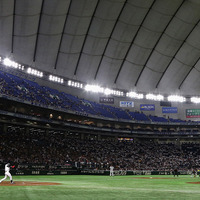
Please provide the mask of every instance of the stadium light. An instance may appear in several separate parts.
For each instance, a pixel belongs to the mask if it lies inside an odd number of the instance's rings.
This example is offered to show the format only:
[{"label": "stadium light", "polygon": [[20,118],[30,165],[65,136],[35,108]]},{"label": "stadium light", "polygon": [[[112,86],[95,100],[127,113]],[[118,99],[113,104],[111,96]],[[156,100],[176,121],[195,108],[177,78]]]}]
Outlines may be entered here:
[{"label": "stadium light", "polygon": [[84,89],[87,91],[93,92],[96,93],[104,93],[104,88],[101,87],[97,85],[93,85],[87,84]]},{"label": "stadium light", "polygon": [[182,96],[174,95],[170,95],[169,97],[168,95],[168,99],[167,97],[168,101],[175,102],[185,102],[186,100],[186,98]]},{"label": "stadium light", "polygon": [[43,77],[43,72],[39,71],[35,69],[33,69],[29,67],[27,70],[27,73],[35,76],[42,77]]},{"label": "stadium light", "polygon": [[64,79],[53,75],[49,75],[49,80],[55,82],[63,84],[64,83]]},{"label": "stadium light", "polygon": [[78,82],[76,81],[68,80],[67,85],[73,87],[79,88],[83,88],[83,83]]},{"label": "stadium light", "polygon": [[[13,61],[8,58],[4,58],[3,60],[3,64],[6,66],[21,70],[24,70],[24,66],[20,64],[18,64],[18,63]],[[2,62],[2,59],[1,60]]]},{"label": "stadium light", "polygon": [[160,101],[164,100],[164,96],[160,95],[148,94],[146,95],[146,99],[151,100]]},{"label": "stadium light", "polygon": [[111,90],[113,95],[116,96],[124,96],[124,92],[123,92],[119,90]]},{"label": "stadium light", "polygon": [[200,98],[198,97],[191,97],[190,99],[192,103],[200,103]]},{"label": "stadium light", "polygon": [[125,95],[124,94],[124,92],[119,90],[115,90],[107,88],[104,89],[104,94],[107,95],[121,96]]},{"label": "stadium light", "polygon": [[112,94],[112,90],[108,88],[105,88],[104,90],[104,94],[107,95],[108,95]]},{"label": "stadium light", "polygon": [[127,95],[126,96],[131,98],[142,99],[144,98],[144,95],[140,93],[133,92],[129,92],[125,94]]}]

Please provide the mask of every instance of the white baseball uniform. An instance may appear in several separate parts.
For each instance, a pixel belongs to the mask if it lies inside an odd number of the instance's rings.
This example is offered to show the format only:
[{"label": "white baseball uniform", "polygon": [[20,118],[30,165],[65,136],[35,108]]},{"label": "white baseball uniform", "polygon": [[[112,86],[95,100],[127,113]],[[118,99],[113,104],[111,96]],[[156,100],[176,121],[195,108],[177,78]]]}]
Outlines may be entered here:
[{"label": "white baseball uniform", "polygon": [[6,179],[7,177],[7,175],[10,179],[11,183],[13,183],[12,176],[10,172],[10,164],[6,164],[5,167],[5,177],[4,178],[0,180],[0,183]]},{"label": "white baseball uniform", "polygon": [[110,166],[110,176],[114,176],[114,167],[112,166]]}]

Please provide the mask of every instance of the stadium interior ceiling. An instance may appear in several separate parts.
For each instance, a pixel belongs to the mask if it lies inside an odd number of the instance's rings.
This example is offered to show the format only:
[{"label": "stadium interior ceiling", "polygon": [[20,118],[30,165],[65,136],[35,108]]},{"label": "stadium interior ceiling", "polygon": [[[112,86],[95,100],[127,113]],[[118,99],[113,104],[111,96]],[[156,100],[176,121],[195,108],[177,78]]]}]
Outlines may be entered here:
[{"label": "stadium interior ceiling", "polygon": [[144,92],[191,95],[198,95],[200,91],[200,81],[199,77],[200,67],[200,28],[199,24],[200,18],[200,1],[196,0],[86,0],[0,0],[0,47],[0,55],[32,67],[36,69],[69,79],[91,84],[97,84],[107,87]]}]

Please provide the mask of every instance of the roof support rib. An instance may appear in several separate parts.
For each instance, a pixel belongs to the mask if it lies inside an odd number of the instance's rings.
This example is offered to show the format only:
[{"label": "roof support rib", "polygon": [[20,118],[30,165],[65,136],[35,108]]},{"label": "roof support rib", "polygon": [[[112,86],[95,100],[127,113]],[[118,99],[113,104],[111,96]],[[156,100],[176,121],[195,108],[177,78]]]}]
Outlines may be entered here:
[{"label": "roof support rib", "polygon": [[164,75],[172,62],[175,58],[179,51],[182,47],[190,35],[196,27],[200,21],[199,19],[198,21],[194,26],[190,32],[189,32],[187,36],[183,41],[181,45],[178,49],[175,54],[170,61],[163,73],[156,86],[157,89],[158,87],[158,86],[160,83]]},{"label": "roof support rib", "polygon": [[68,17],[72,2],[72,0],[71,0],[69,6],[68,11],[66,15],[65,21],[63,26],[63,30],[62,31],[60,40],[58,50],[56,57],[55,66],[54,64],[54,69],[58,68],[57,67],[57,65],[59,54],[60,51],[63,38],[66,25]]},{"label": "roof support rib", "polygon": [[143,68],[140,73],[136,81],[135,86],[137,86],[139,80],[148,62],[150,58],[156,47],[163,35],[166,30],[173,19],[174,17],[177,13],[183,4],[185,0],[182,1],[182,2],[176,11],[173,15],[171,19],[169,21],[162,33],[158,39],[156,43],[150,53],[143,67]]},{"label": "roof support rib", "polygon": [[154,0],[150,7],[149,8],[148,12],[147,12],[142,21],[142,22],[139,27],[134,37],[133,36],[133,40],[131,42],[131,44],[130,44],[125,56],[120,66],[119,70],[115,79],[114,83],[116,83],[120,73],[124,64],[124,62],[125,62],[129,52],[138,34],[142,26],[142,25],[144,22],[151,9],[156,1],[157,0]]},{"label": "roof support rib", "polygon": [[184,82],[187,78],[191,72],[195,67],[198,62],[199,62],[200,58],[200,56],[195,63],[191,68],[184,78],[180,85],[179,84],[179,88],[180,90]]},{"label": "roof support rib", "polygon": [[104,49],[103,53],[101,57],[101,59],[99,63],[98,67],[95,74],[94,80],[96,80],[98,72],[99,72],[100,66],[102,62],[104,56],[108,45],[110,41],[112,36],[117,24],[120,17],[122,13],[127,2],[127,0],[123,3],[125,4],[123,5],[121,10],[117,18],[112,30],[108,40]]},{"label": "roof support rib", "polygon": [[151,9],[156,1],[157,0],[154,0],[150,7],[149,7],[148,11],[144,17],[135,35],[133,38],[133,39],[130,44],[125,56],[121,64],[116,77],[114,83],[116,83],[118,78],[123,66],[125,61],[132,46],[141,28],[143,24]]},{"label": "roof support rib", "polygon": [[35,45],[33,58],[33,62],[35,62],[36,58],[37,45],[38,45],[39,32],[41,21],[43,8],[44,6],[44,1],[46,0],[42,0],[42,3],[40,13],[39,21],[37,31]]},{"label": "roof support rib", "polygon": [[14,0],[13,14],[13,18],[12,31],[12,38],[11,49],[11,53],[13,53],[14,49],[14,36],[15,22],[15,17],[16,13],[15,12],[16,4],[16,0]]},{"label": "roof support rib", "polygon": [[81,49],[78,59],[74,73],[75,76],[77,73],[78,68],[81,56],[82,56],[82,54],[85,44],[89,31],[93,20],[95,14],[100,1],[101,0],[98,0],[98,1],[94,10],[92,17],[91,17],[89,25],[84,39]]}]

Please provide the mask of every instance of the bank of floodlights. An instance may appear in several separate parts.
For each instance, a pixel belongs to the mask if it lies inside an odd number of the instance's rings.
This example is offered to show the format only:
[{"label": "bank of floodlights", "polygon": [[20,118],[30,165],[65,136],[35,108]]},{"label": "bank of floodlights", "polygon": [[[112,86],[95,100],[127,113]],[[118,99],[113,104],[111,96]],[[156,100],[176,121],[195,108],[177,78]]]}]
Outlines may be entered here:
[{"label": "bank of floodlights", "polygon": [[126,96],[132,98],[139,99],[143,99],[144,97],[144,95],[140,93],[133,92],[130,92],[126,93]]},{"label": "bank of floodlights", "polygon": [[59,83],[63,84],[64,83],[64,79],[53,75],[49,75],[49,79],[50,81]]},{"label": "bank of floodlights", "polygon": [[37,70],[29,67],[27,70],[27,73],[38,77],[43,77],[43,72]]},{"label": "bank of floodlights", "polygon": [[97,85],[93,85],[87,84],[87,86],[86,84],[84,89],[87,91],[97,93],[104,93],[104,88]]},{"label": "bank of floodlights", "polygon": [[107,88],[102,87],[97,85],[93,85],[87,84],[84,89],[87,91],[93,92],[96,93],[101,93],[107,95],[120,96],[124,96],[124,92],[119,90],[115,90]]},{"label": "bank of floodlights", "polygon": [[192,103],[200,103],[200,98],[198,97],[191,97],[190,99]]},{"label": "bank of floodlights", "polygon": [[[3,60],[3,64],[6,66],[13,68],[18,69],[23,71],[24,70],[24,66],[18,63],[13,61],[8,58],[4,58]],[[1,60],[0,61],[2,61],[2,57]]]},{"label": "bank of floodlights", "polygon": [[83,83],[78,82],[76,81],[68,80],[67,84],[68,86],[82,89],[83,87]]},{"label": "bank of floodlights", "polygon": [[181,103],[186,101],[186,98],[182,96],[174,95],[170,95],[169,97],[168,95],[168,99],[167,97],[168,101],[173,102],[181,102]]},{"label": "bank of floodlights", "polygon": [[147,94],[146,97],[146,99],[150,100],[159,101],[163,101],[164,100],[164,96],[162,95],[161,95]]}]

